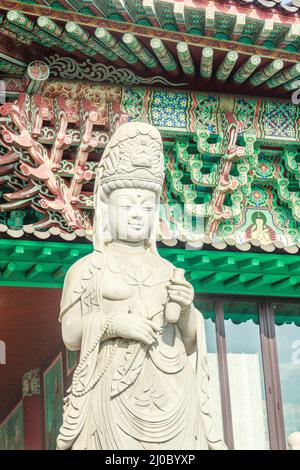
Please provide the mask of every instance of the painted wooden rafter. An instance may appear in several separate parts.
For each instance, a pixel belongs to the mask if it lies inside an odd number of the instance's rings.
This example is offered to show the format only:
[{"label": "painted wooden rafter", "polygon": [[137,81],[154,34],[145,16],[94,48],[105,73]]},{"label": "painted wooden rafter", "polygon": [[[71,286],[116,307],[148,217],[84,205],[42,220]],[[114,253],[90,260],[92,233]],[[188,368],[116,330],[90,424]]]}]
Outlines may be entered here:
[{"label": "painted wooden rafter", "polygon": [[[187,44],[202,47],[212,47],[222,50],[228,50],[228,41],[203,35],[187,34],[189,33],[181,31],[171,31],[157,27],[152,27],[142,26],[138,24],[119,21],[115,21],[105,18],[88,16],[72,11],[66,11],[62,12],[57,10],[45,7],[22,4],[14,0],[2,0],[0,9],[6,11],[17,10],[33,18],[41,16],[45,16],[64,23],[73,22],[85,28],[105,28],[111,32],[122,34],[125,32],[130,32],[142,38],[163,37],[165,41],[176,42],[187,42]],[[295,63],[299,60],[300,53],[295,51],[291,52],[276,48],[272,49],[260,45],[253,44],[249,45],[234,41],[235,49],[238,53],[243,53],[250,56],[257,54],[267,58],[279,58]],[[285,16],[276,14],[274,17],[278,24],[293,23],[297,24],[297,18],[288,18],[288,22]],[[244,8],[247,17],[255,19],[259,17],[253,9]],[[217,2],[208,2],[215,10],[224,13],[222,10],[222,4]],[[231,9],[225,8],[227,12],[231,11],[232,14],[238,14],[243,7],[231,7]],[[288,36],[293,42],[298,36],[297,32]],[[260,20],[264,22],[264,15],[262,12]]]},{"label": "painted wooden rafter", "polygon": [[[214,10],[214,2],[207,2],[205,13],[205,29],[197,34],[193,31],[179,27],[170,32],[160,20],[160,27],[149,27],[131,23],[127,23],[77,14],[77,20],[70,17],[71,12],[67,10],[58,17],[56,11],[51,9],[52,14],[36,15],[32,12],[40,11],[32,7],[31,13],[21,9],[10,9],[5,19],[0,20],[0,31],[14,33],[19,42],[46,48],[47,52],[59,53],[69,54],[69,60],[73,60],[76,68],[81,66],[70,54],[87,61],[85,71],[90,67],[95,70],[100,66],[110,68],[106,63],[122,66],[126,65],[126,70],[116,69],[115,80],[122,81],[122,73],[125,77],[132,73],[131,69],[143,75],[157,62],[152,53],[152,44],[159,41],[159,46],[155,53],[160,64],[155,65],[158,75],[152,79],[165,80],[164,76],[181,75],[190,82],[184,85],[200,86],[196,79],[198,75],[204,85],[216,78],[218,84],[233,84],[235,93],[241,85],[254,92],[254,87],[261,87],[262,93],[284,96],[296,89],[298,85],[297,80],[300,76],[300,24],[294,23],[290,26],[283,22],[273,30],[273,23],[263,16],[256,15],[255,20],[261,22],[261,37],[249,45],[247,33],[232,24],[233,31],[226,34],[217,29],[222,23],[219,17],[220,13],[218,9]],[[286,36],[272,47],[268,43],[276,28],[285,27]],[[5,73],[21,76],[25,70],[17,68],[6,71],[5,64],[1,64]],[[172,10],[173,2],[154,2],[154,12],[160,11],[159,3],[167,3]],[[202,63],[207,50],[210,54],[205,70]],[[136,83],[148,80],[152,77],[136,77]],[[125,42],[130,37],[130,48]],[[239,30],[240,38],[233,35]],[[100,77],[108,72],[101,70]],[[172,19],[180,18],[179,14]],[[61,70],[61,78],[65,71]],[[245,23],[243,28],[250,26]],[[188,7],[187,1],[183,7]],[[245,33],[245,43],[242,37]],[[47,60],[48,53],[43,60]],[[235,53],[232,58],[232,49]]]},{"label": "painted wooden rafter", "polygon": [[[198,9],[201,5],[205,10],[206,8],[213,9],[215,12],[236,15],[241,14],[247,14],[252,18],[263,19],[268,16],[268,11],[253,5],[249,8],[249,0],[238,2],[226,2],[215,0],[210,0],[202,1],[200,6],[198,0],[185,0],[182,2],[170,0],[138,0],[144,13],[143,19],[149,19],[150,24],[158,27],[158,23],[156,4],[164,5],[173,7],[173,13],[178,25],[184,21],[184,9],[182,12],[182,5],[188,9]],[[2,0],[1,7],[6,10],[14,9],[18,6],[20,10],[35,15],[47,14],[50,17],[56,18],[62,15],[67,22],[68,17],[81,17],[89,15],[84,15],[78,11],[80,2],[84,6],[89,6],[97,18],[109,18],[113,12],[119,11],[120,18],[127,22],[138,17],[133,5],[126,10],[125,2],[118,1],[118,8],[114,7],[116,2],[110,2],[111,7],[109,10],[107,3],[101,7],[102,0],[98,0],[95,6],[95,2],[88,4],[81,0],[75,0],[78,6],[74,6],[64,0],[59,0],[64,3],[65,8],[64,11],[49,7],[48,2],[38,1],[39,5],[35,5],[22,3],[18,0]],[[282,22],[296,18],[292,13],[286,16],[285,12],[279,10],[271,12],[278,22]],[[135,2],[126,2],[129,4]],[[90,18],[95,18],[91,15]]]}]

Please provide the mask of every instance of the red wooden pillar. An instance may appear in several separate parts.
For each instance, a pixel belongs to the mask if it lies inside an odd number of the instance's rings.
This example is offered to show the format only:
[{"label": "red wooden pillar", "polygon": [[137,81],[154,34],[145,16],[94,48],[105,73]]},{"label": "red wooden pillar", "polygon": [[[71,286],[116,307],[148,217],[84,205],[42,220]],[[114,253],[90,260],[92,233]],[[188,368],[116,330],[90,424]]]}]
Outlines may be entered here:
[{"label": "red wooden pillar", "polygon": [[24,426],[24,446],[25,450],[39,450],[43,449],[42,414],[42,404],[40,386],[40,373],[39,369],[34,369],[24,374],[22,383],[23,387],[23,404]]}]

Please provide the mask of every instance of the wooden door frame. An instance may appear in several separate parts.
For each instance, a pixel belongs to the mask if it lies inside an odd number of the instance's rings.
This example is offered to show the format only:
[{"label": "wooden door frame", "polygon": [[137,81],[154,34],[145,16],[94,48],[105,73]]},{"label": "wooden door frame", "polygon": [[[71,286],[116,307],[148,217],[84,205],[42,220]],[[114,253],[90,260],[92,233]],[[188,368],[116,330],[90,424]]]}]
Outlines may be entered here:
[{"label": "wooden door frame", "polygon": [[282,450],[286,449],[286,441],[280,378],[278,352],[276,339],[273,303],[300,304],[300,300],[296,298],[252,296],[219,295],[211,294],[196,294],[195,298],[199,300],[213,300],[215,319],[219,375],[224,435],[224,439],[229,449],[234,449],[233,428],[230,395],[230,390],[228,370],[226,340],[223,305],[225,301],[256,303],[259,320],[259,330],[263,367],[264,385],[267,411],[270,447],[271,450]]}]

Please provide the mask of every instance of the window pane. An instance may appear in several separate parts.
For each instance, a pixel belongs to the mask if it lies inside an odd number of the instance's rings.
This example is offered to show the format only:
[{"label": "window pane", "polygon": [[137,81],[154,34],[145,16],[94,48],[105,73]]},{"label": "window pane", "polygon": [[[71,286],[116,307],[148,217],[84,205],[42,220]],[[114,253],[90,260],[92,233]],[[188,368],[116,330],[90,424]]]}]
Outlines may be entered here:
[{"label": "window pane", "polygon": [[300,304],[274,304],[275,322],[275,327],[279,361],[279,366],[284,415],[286,438],[293,432],[300,431]]},{"label": "window pane", "polygon": [[214,306],[212,301],[208,300],[209,301],[197,301],[195,306],[202,314],[204,318],[207,349],[207,356],[210,380],[209,381],[209,394],[211,402],[211,406],[216,430],[221,437],[224,438],[223,429],[223,424],[221,402],[221,398],[218,363],[217,348],[216,340],[215,321]]},{"label": "window pane", "polygon": [[269,437],[263,373],[263,368],[259,329],[259,320],[256,303],[232,302],[224,302],[224,316],[229,380],[234,440],[235,449],[269,449]]}]

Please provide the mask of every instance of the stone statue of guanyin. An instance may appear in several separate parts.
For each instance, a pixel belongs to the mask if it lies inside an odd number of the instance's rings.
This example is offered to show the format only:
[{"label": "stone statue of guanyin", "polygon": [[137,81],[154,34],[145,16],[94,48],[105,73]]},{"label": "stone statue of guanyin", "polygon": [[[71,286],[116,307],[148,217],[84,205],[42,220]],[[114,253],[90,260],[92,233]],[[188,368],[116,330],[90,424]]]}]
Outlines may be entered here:
[{"label": "stone statue of guanyin", "polygon": [[[57,441],[57,449],[149,450],[176,449],[225,449],[225,445],[215,433],[209,408],[207,364],[205,354],[204,324],[202,315],[193,306],[193,289],[179,270],[160,256],[156,248],[157,212],[164,176],[164,165],[161,136],[157,130],[149,124],[132,122],[120,126],[112,137],[104,152],[97,171],[94,199],[95,212],[94,225],[94,251],[78,261],[68,270],[63,289],[60,317],[64,342],[69,349],[81,351],[79,364],[74,373],[72,386],[65,401],[63,422]],[[192,366],[188,357],[195,350],[197,354],[196,371]]]}]

